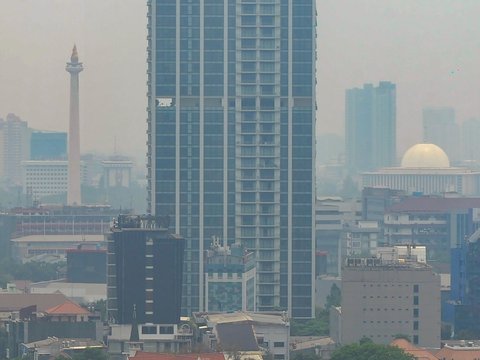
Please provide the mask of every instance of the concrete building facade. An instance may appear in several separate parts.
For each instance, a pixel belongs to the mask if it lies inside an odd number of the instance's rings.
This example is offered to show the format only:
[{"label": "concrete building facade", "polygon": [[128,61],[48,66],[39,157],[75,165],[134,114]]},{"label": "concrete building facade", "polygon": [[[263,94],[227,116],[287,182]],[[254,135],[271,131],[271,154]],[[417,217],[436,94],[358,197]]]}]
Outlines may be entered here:
[{"label": "concrete building facade", "polygon": [[434,273],[428,265],[408,260],[388,263],[377,258],[371,259],[352,258],[347,260],[342,272],[342,297],[341,308],[332,311],[340,316],[334,316],[333,334],[338,337],[336,341],[342,345],[358,342],[364,336],[371,338],[375,343],[388,344],[399,334],[407,335],[415,345],[431,348],[440,348],[441,313],[440,306],[440,276]]}]

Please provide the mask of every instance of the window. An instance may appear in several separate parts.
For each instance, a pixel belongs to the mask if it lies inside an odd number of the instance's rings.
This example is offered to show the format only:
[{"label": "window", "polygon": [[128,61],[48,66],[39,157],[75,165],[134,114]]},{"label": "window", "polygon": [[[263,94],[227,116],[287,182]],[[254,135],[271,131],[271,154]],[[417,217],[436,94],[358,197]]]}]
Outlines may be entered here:
[{"label": "window", "polygon": [[413,338],[413,342],[414,344],[418,344],[419,343],[419,339],[418,335],[414,335]]},{"label": "window", "polygon": [[413,326],[413,330],[417,330],[419,329],[419,325],[418,321],[414,321]]},{"label": "window", "polygon": [[414,293],[418,293],[419,291],[419,286],[420,285],[417,284],[413,285],[413,291]]},{"label": "window", "polygon": [[143,333],[141,334],[157,334],[157,327],[155,326],[142,326],[141,332]]},{"label": "window", "polygon": [[420,304],[419,303],[419,299],[418,296],[414,296],[413,300],[413,304],[416,305]]},{"label": "window", "polygon": [[158,333],[163,334],[173,334],[174,332],[174,330],[173,326],[160,326],[160,332]]},{"label": "window", "polygon": [[417,308],[413,309],[413,316],[414,318],[418,318],[419,316],[419,310],[420,309]]},{"label": "window", "polygon": [[284,347],[284,342],[274,342],[274,347]]}]

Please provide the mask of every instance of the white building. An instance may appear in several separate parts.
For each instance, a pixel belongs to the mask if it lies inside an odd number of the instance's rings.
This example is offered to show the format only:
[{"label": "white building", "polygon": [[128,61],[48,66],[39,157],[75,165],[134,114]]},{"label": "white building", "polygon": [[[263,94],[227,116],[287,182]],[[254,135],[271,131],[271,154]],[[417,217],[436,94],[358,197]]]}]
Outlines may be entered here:
[{"label": "white building", "polygon": [[480,172],[466,168],[456,167],[450,167],[450,162],[448,157],[444,151],[439,147],[433,144],[417,144],[407,150],[402,159],[401,167],[384,168],[374,172],[367,172],[362,174],[362,187],[380,187],[407,191],[411,193],[418,192],[428,195],[433,194],[439,194],[447,192],[453,192],[467,196],[476,195],[480,194]]},{"label": "white building", "polygon": [[[31,160],[22,162],[23,176],[22,174],[23,184],[23,188],[24,194],[30,195],[34,201],[46,196],[67,193],[68,187],[68,161],[50,160],[37,161]],[[83,163],[81,165],[81,182],[86,184],[86,169]]]},{"label": "white building", "polygon": [[111,159],[102,161],[104,185],[105,188],[116,187],[129,187],[132,179],[131,175],[131,171],[133,166],[133,162],[129,160],[121,159]]}]

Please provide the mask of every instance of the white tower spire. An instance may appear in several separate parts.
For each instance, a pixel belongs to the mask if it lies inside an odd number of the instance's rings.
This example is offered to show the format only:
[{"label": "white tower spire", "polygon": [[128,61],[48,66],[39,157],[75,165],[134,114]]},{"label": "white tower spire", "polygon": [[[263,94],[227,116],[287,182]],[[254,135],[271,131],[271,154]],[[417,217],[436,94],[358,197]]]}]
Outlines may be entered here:
[{"label": "white tower spire", "polygon": [[76,45],[74,45],[71,57],[70,62],[67,62],[66,71],[70,73],[70,105],[69,126],[68,149],[68,182],[67,205],[81,205],[80,168],[80,142],[79,119],[79,74],[83,69],[83,65],[79,61]]}]

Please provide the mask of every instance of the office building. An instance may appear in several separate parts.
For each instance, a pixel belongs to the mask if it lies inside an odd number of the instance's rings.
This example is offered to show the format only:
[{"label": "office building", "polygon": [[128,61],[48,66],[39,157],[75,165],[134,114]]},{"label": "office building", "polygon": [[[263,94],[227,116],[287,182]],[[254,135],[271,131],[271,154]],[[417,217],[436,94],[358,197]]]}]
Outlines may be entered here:
[{"label": "office building", "polygon": [[[38,201],[47,196],[53,195],[66,194],[68,190],[68,162],[64,160],[30,160],[26,161],[23,161],[21,165],[23,171],[22,175],[23,183],[23,192],[29,197],[28,201]],[[81,169],[80,180],[84,185],[87,181],[86,176],[87,174],[85,164],[81,163]]]},{"label": "office building", "polygon": [[388,344],[399,334],[407,335],[415,345],[432,348],[438,348],[440,344],[440,276],[434,273],[428,265],[416,261],[414,257],[407,256],[395,261],[387,261],[377,258],[348,258],[342,270],[341,307],[331,309],[332,330],[331,335],[338,344],[345,345],[358,342],[362,337],[369,337],[373,342],[381,344]]},{"label": "office building", "polygon": [[453,108],[445,107],[431,107],[423,109],[423,142],[435,144],[444,150],[450,159],[454,162],[458,161],[461,155],[460,134],[458,126],[455,119],[455,111]]},{"label": "office building", "polygon": [[314,316],[314,240],[315,87],[315,1],[287,1],[283,0],[242,2],[205,0],[199,3],[185,3],[178,0],[150,0],[148,4],[148,190],[149,213],[161,216],[171,216],[173,230],[186,238],[183,314],[188,315],[193,311],[204,310],[204,254],[213,236],[226,240],[230,244],[237,241],[254,252],[257,260],[257,311],[285,309],[294,317],[309,318]]},{"label": "office building", "polygon": [[436,195],[446,193],[455,193],[465,196],[475,196],[480,194],[480,171],[462,167],[451,167],[449,158],[441,148],[434,144],[416,144],[407,150],[402,159],[400,167],[383,168],[376,171],[361,173],[362,187],[379,187],[405,191],[410,194],[414,193],[428,195]]},{"label": "office building", "polygon": [[134,305],[136,309],[136,318],[139,324],[151,323],[156,324],[178,324],[180,320],[180,311],[184,240],[180,237],[169,232],[165,225],[158,223],[157,219],[130,215],[121,215],[113,227],[111,233],[107,235],[107,252],[108,316],[114,324],[132,324],[132,317]]},{"label": "office building", "polygon": [[353,175],[363,171],[371,171],[379,168],[394,166],[396,161],[396,85],[389,82],[380,82],[377,87],[371,84],[366,84],[361,88],[355,88],[346,90],[345,119],[345,142],[346,146],[345,153],[347,170]]},{"label": "office building", "polygon": [[[315,224],[316,246],[316,265],[320,265],[323,261],[323,267],[326,273],[336,275],[340,274],[341,242],[344,227],[347,224],[354,224],[361,220],[361,204],[357,199],[347,200],[337,197],[324,197],[317,199],[316,205]],[[316,275],[323,273],[318,269]]]},{"label": "office building", "polygon": [[480,198],[450,197],[409,197],[398,203],[391,206],[385,214],[384,225],[385,241],[391,245],[400,244],[415,244],[428,246],[428,260],[436,260],[437,264],[448,264],[450,260],[450,252],[452,248],[459,247],[462,241],[474,231],[471,230],[480,225],[478,219],[471,221],[472,213],[478,213],[475,209],[480,207]]},{"label": "office building", "polygon": [[446,305],[448,317],[447,322],[450,323],[452,332],[456,338],[463,338],[467,336],[471,338],[478,338],[480,335],[480,325],[478,322],[478,313],[480,306],[480,284],[478,280],[480,276],[480,233],[478,221],[478,209],[474,209],[469,215],[467,222],[471,233],[462,239],[458,239],[459,245],[451,250],[451,295],[449,300]]},{"label": "office building", "polygon": [[67,132],[41,131],[35,130],[31,132],[30,145],[30,160],[66,160],[67,154]]},{"label": "office building", "polygon": [[27,122],[22,120],[17,116],[13,114],[8,114],[5,120],[0,119],[0,177],[3,177],[8,185],[20,186],[22,183],[22,169],[21,165],[22,161],[28,160],[30,153],[30,131]]},{"label": "office building", "polygon": [[119,215],[107,237],[107,313],[111,330],[108,340],[109,351],[115,358],[135,345],[148,351],[157,352],[177,352],[184,342],[179,335],[180,314],[184,242],[183,238],[168,231],[168,218],[161,219],[150,216]]}]

